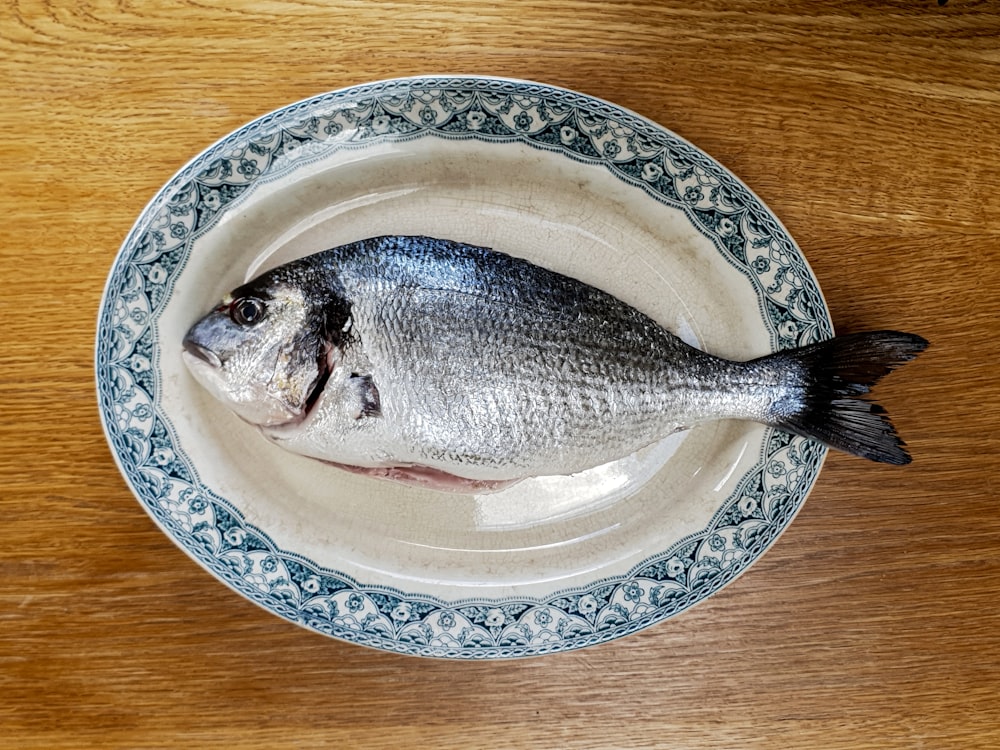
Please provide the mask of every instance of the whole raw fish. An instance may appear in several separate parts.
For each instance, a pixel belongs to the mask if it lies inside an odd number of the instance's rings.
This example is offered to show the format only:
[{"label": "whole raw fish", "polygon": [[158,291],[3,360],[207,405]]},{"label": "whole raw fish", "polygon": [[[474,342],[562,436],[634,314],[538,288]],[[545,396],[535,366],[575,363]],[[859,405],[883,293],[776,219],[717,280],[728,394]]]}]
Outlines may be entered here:
[{"label": "whole raw fish", "polygon": [[238,288],[191,328],[184,340],[185,360],[196,379],[218,399],[277,444],[289,450],[377,476],[453,489],[493,488],[531,476],[571,474],[625,456],[677,430],[717,419],[752,420],[820,440],[831,446],[876,461],[899,464],[911,461],[883,409],[861,397],[880,377],[923,350],[928,342],[913,334],[883,331],[850,335],[745,362],[724,360],[689,346],[642,313],[592,286],[494,250],[426,237],[385,236],[337,247],[278,267]]}]

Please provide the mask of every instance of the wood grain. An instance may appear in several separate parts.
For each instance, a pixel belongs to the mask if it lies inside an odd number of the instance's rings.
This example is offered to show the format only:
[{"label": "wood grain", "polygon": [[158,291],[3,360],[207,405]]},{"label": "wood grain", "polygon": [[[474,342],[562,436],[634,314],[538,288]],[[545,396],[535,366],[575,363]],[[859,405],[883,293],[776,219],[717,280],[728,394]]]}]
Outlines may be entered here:
[{"label": "wood grain", "polygon": [[[591,2],[242,1],[6,0],[0,10],[0,210],[0,416],[0,745],[19,748],[355,747],[1000,748],[1000,522],[997,471],[1000,448],[1000,305],[1000,7],[995,2],[746,0]],[[804,248],[841,331],[890,326],[920,332],[934,343],[925,356],[888,380],[880,393],[912,447],[916,462],[902,471],[832,455],[813,495],[788,532],[746,576],[695,610],[627,639],[580,652],[512,663],[472,664],[416,660],[367,650],[296,629],[226,591],[160,534],[133,499],[115,467],[99,427],[92,378],[94,322],[104,279],[122,239],[147,200],[191,155],[255,116],[311,94],[369,80],[431,72],[482,73],[541,80],[614,101],[666,125],[723,161],[769,203]]]}]

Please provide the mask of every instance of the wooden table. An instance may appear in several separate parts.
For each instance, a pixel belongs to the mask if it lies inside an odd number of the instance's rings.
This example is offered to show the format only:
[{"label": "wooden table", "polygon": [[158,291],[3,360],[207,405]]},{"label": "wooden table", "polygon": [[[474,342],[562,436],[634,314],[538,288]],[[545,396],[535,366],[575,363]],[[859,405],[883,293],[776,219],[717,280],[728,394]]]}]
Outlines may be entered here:
[{"label": "wooden table", "polygon": [[[459,2],[337,3],[279,0],[215,3],[6,0],[0,13],[0,147],[2,159],[0,253],[0,746],[15,748],[146,747],[975,748],[1000,747],[1000,375],[1000,4],[968,0],[812,1]],[[123,237],[148,199],[193,154],[251,118],[296,99],[363,81],[428,72],[472,72],[542,80],[611,100],[663,123],[718,158],[762,196],[797,238],[820,281],[839,331],[894,327],[923,333],[934,345],[919,361],[890,378],[880,392],[916,457],[905,470],[832,455],[809,502],[786,534],[747,575],[694,610],[627,639],[578,652],[508,663],[449,663],[378,653],[299,630],[227,591],[176,548],[139,508],[116,469],[99,426],[92,377],[95,314],[106,274]]]}]

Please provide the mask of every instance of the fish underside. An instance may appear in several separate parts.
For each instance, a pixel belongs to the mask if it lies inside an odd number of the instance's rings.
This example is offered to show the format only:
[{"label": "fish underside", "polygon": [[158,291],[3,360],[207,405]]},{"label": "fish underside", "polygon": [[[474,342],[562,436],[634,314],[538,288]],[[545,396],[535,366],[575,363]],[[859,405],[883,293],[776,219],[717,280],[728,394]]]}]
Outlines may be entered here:
[{"label": "fish underside", "polygon": [[207,390],[280,447],[354,471],[413,484],[463,491],[496,489],[531,476],[573,474],[632,453],[676,431],[718,419],[751,420],[819,440],[835,448],[879,462],[903,465],[911,460],[883,409],[863,397],[877,380],[927,347],[921,336],[888,330],[853,334],[743,362],[719,358],[688,345],[642,313],[599,289],[501,252],[429,237],[383,236],[331,249],[273,269],[236,289],[192,327],[184,339],[184,358],[193,375]]}]

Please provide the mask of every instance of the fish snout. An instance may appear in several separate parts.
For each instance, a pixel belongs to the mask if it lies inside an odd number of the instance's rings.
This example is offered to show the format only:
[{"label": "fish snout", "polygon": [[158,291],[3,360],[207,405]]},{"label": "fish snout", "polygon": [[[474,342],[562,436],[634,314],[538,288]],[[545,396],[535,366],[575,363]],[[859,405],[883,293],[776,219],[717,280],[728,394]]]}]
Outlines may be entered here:
[{"label": "fish snout", "polygon": [[221,360],[217,354],[210,349],[196,341],[193,337],[191,331],[182,341],[183,348],[186,353],[206,363],[211,367],[215,369],[221,368],[222,364]]},{"label": "fish snout", "polygon": [[216,370],[221,369],[229,351],[234,346],[233,333],[233,326],[227,315],[223,315],[216,309],[192,325],[182,340],[184,355]]}]

